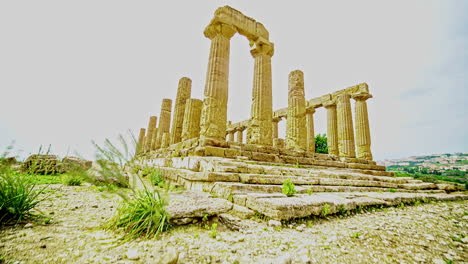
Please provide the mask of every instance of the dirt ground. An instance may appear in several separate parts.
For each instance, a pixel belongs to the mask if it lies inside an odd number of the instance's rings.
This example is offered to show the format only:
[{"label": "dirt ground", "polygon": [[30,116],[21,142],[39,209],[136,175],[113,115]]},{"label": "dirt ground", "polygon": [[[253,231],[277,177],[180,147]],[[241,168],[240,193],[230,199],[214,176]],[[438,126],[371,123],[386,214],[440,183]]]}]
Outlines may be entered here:
[{"label": "dirt ground", "polygon": [[399,208],[387,208],[373,212],[366,212],[350,216],[332,216],[324,219],[299,221],[276,228],[268,226],[268,222],[257,218],[244,221],[249,227],[241,232],[229,230],[220,224],[214,231],[206,228],[204,223],[176,227],[158,237],[149,240],[137,239],[123,243],[118,240],[120,235],[112,231],[105,231],[102,227],[115,213],[121,199],[117,195],[89,185],[75,187],[56,184],[48,186],[45,199],[36,209],[48,218],[18,225],[3,227],[0,231],[0,253],[4,258],[6,263],[158,263],[174,261],[178,258],[178,263],[438,263],[468,263],[468,201],[446,202],[439,202]]}]

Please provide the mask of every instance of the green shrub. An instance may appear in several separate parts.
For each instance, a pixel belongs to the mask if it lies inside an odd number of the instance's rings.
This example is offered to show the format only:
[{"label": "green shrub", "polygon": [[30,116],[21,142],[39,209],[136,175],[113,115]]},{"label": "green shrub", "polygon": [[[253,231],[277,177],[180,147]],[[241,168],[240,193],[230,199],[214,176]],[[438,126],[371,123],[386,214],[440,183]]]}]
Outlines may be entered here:
[{"label": "green shrub", "polygon": [[74,175],[66,175],[63,179],[63,184],[70,186],[78,186],[82,184],[83,183],[83,179],[81,177]]},{"label": "green shrub", "polygon": [[282,186],[282,193],[288,196],[292,196],[296,193],[295,186],[292,182],[292,180],[290,179],[286,179],[288,180],[285,180]]},{"label": "green shrub", "polygon": [[165,205],[167,204],[166,198],[161,195],[157,190],[151,191],[148,189],[134,191],[134,197],[128,200],[124,199],[116,214],[109,224],[108,228],[112,230],[116,228],[123,230],[126,233],[123,238],[135,238],[141,236],[143,236],[147,238],[155,236],[169,228],[169,222],[170,217],[168,213],[165,209]]},{"label": "green shrub", "polygon": [[164,181],[164,178],[162,172],[158,169],[154,169],[149,173],[149,177],[152,184],[156,186],[160,186]]},{"label": "green shrub", "polygon": [[39,197],[40,194],[44,192],[45,187],[38,189],[34,183],[26,176],[17,173],[8,169],[3,169],[0,173],[0,224],[4,224],[12,222],[17,222],[31,216],[31,211],[38,203],[42,201]]}]

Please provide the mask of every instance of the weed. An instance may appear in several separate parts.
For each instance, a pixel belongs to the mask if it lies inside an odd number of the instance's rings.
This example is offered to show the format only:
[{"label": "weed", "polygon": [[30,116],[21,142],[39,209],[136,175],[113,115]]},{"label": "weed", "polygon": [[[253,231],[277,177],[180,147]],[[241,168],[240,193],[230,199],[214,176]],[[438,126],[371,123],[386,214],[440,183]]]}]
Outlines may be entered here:
[{"label": "weed", "polygon": [[[162,173],[159,169],[153,169],[146,175],[149,175],[150,180],[153,185],[161,187],[163,185],[164,181],[164,177]],[[147,169],[146,167],[145,169]]]},{"label": "weed", "polygon": [[321,216],[325,216],[329,214],[330,214],[330,206],[329,204],[325,204],[324,207],[323,207],[321,212]]},{"label": "weed", "polygon": [[262,184],[266,184],[266,180],[265,179],[261,179],[258,181]]},{"label": "weed", "polygon": [[358,233],[353,233],[351,236],[351,238],[358,238],[362,235],[361,234],[357,232]]},{"label": "weed", "polygon": [[312,187],[311,189],[310,187],[307,191],[308,196],[309,195],[312,195],[313,193]]},{"label": "weed", "polygon": [[395,192],[397,191],[393,188],[391,188],[390,187],[389,192]]},{"label": "weed", "polygon": [[307,226],[308,228],[312,228],[313,226],[313,222],[310,220],[307,221]]},{"label": "weed", "polygon": [[217,224],[215,223],[214,222],[211,226],[209,233],[209,236],[213,238],[216,238],[218,234],[217,230],[216,232]]},{"label": "weed", "polygon": [[62,180],[63,182],[63,184],[70,186],[78,186],[82,184],[83,183],[83,179],[80,175],[74,174],[68,174],[70,175],[65,175]]},{"label": "weed", "polygon": [[295,185],[293,184],[291,179],[288,179],[284,181],[282,187],[282,193],[288,196],[288,197],[293,196],[296,192]]},{"label": "weed", "polygon": [[404,208],[405,206],[405,204],[404,203],[400,203],[398,206],[398,208]]},{"label": "weed", "polygon": [[282,229],[282,227],[280,226],[275,226],[274,229],[276,231],[281,231]]}]

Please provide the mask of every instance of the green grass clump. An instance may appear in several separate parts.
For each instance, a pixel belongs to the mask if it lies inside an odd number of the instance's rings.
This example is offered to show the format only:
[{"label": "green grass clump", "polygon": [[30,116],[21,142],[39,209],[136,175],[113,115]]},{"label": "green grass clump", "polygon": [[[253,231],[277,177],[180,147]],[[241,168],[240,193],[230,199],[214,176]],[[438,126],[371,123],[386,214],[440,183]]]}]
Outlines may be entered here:
[{"label": "green grass clump", "polygon": [[109,224],[108,228],[113,230],[116,228],[123,230],[125,233],[124,238],[128,239],[142,236],[148,238],[155,236],[164,231],[168,230],[170,226],[169,223],[170,216],[165,209],[166,199],[157,190],[151,191],[148,189],[134,191],[134,197],[128,200],[124,199],[116,214]]},{"label": "green grass clump", "polygon": [[78,186],[82,184],[83,183],[83,179],[81,177],[74,175],[67,175],[63,177],[63,184],[70,186]]},{"label": "green grass clump", "polygon": [[149,174],[149,176],[150,180],[153,185],[158,186],[162,185],[164,182],[164,178],[162,172],[158,169],[153,169]]},{"label": "green grass clump", "polygon": [[45,191],[45,187],[38,189],[35,183],[33,183],[29,177],[15,172],[7,168],[2,168],[0,171],[0,224],[6,224],[12,222],[18,222],[32,215],[31,211],[35,206],[43,200],[38,196]]},{"label": "green grass clump", "polygon": [[296,192],[295,185],[293,184],[291,179],[286,179],[288,180],[285,180],[282,186],[282,193],[288,196],[288,197],[293,196]]}]

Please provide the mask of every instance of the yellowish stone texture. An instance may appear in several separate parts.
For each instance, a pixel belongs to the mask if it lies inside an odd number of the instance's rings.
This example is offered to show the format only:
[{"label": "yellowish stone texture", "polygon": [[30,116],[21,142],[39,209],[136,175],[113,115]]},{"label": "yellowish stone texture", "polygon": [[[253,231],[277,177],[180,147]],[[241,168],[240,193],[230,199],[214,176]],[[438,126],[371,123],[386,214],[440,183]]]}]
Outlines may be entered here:
[{"label": "yellowish stone texture", "polygon": [[184,114],[184,121],[182,131],[182,139],[183,141],[194,138],[198,138],[200,133],[200,120],[203,103],[200,99],[193,99],[191,98],[186,100],[186,108]]},{"label": "yellowish stone texture", "polygon": [[243,130],[239,130],[235,132],[237,133],[236,137],[236,141],[239,143],[243,143]]},{"label": "yellowish stone texture", "polygon": [[142,153],[143,149],[144,149],[144,145],[146,129],[144,128],[140,128],[138,139],[138,140],[136,148],[136,154],[138,154]]},{"label": "yellowish stone texture", "polygon": [[274,118],[272,123],[272,137],[273,139],[278,138],[278,124],[281,120],[281,118]]},{"label": "yellowish stone texture", "polygon": [[337,98],[337,114],[338,136],[338,149],[340,157],[345,157],[352,158],[356,157],[355,152],[354,133],[353,128],[352,111],[351,113],[350,94],[340,94]]},{"label": "yellowish stone texture", "polygon": [[368,93],[358,93],[351,96],[356,100],[355,105],[355,126],[356,138],[357,154],[357,158],[368,160],[372,160],[370,131],[369,124],[367,106],[366,100],[373,97]]},{"label": "yellowish stone texture", "polygon": [[181,141],[184,118],[185,107],[187,99],[189,99],[191,95],[191,86],[192,80],[186,77],[184,77],[179,80],[177,93],[175,102],[173,120],[172,122],[171,137],[170,141],[172,145]]},{"label": "yellowish stone texture", "polygon": [[327,136],[328,154],[338,156],[338,136],[337,117],[336,106],[335,102],[330,100],[323,103],[323,105],[327,110]]},{"label": "yellowish stone texture", "polygon": [[293,71],[289,74],[288,93],[288,109],[287,120],[286,143],[286,148],[293,150],[301,151],[305,151],[307,147],[306,114],[306,106],[304,90],[304,76],[302,71],[297,70]]},{"label": "yellowish stone texture", "polygon": [[144,147],[144,151],[147,152],[151,150],[152,146],[152,142],[156,128],[157,117],[155,116],[150,116],[148,125],[147,129],[147,133],[145,142]]},{"label": "yellowish stone texture", "polygon": [[315,109],[313,108],[306,110],[306,119],[307,139],[307,151],[311,152],[315,152],[315,142],[314,123],[313,114],[315,113]]},{"label": "yellowish stone texture", "polygon": [[169,133],[170,129],[171,114],[172,104],[172,100],[170,99],[163,99],[162,101],[158,131],[158,136],[156,140],[155,148],[158,149],[161,147],[163,137],[164,133]]},{"label": "yellowish stone texture", "polygon": [[169,147],[170,143],[170,133],[166,132],[162,135],[161,148],[165,148]]}]

